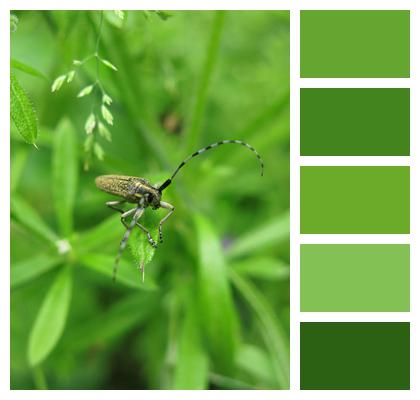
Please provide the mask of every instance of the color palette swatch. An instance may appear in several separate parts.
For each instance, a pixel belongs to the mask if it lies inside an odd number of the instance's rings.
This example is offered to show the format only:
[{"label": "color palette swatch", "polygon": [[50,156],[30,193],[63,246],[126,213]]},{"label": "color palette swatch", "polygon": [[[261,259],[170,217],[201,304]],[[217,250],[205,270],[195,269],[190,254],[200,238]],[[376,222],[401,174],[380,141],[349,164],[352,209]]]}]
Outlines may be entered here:
[{"label": "color palette swatch", "polygon": [[[390,79],[363,79],[363,83],[350,79],[329,81],[312,79],[308,88],[300,88],[300,154],[305,162],[300,168],[300,233],[306,236],[300,243],[300,388],[304,390],[371,390],[410,390],[410,322],[385,322],[393,312],[405,313],[410,320],[410,170],[407,162],[410,151],[410,88],[396,88]],[[309,10],[300,13],[300,78],[410,78],[410,10]],[[352,321],[365,320],[372,313],[379,313],[382,322],[344,322],[352,312]],[[396,244],[386,235],[406,235]],[[311,322],[304,322],[306,313],[310,313]],[[325,313],[329,313],[330,322],[323,322]],[[300,79],[301,86],[305,86],[306,79]],[[373,241],[369,235],[376,235]]]},{"label": "color palette swatch", "polygon": [[300,122],[300,155],[305,156],[408,156],[410,152],[410,91],[406,88],[334,88],[330,89],[316,88],[301,89],[300,98],[301,115]]},{"label": "color palette swatch", "polygon": [[399,10],[371,10],[367,11],[351,10],[313,10],[309,11],[301,11],[300,22],[300,48],[301,78],[358,78],[402,78],[409,77],[410,71],[410,16],[409,11]]},{"label": "color palette swatch", "polygon": [[306,390],[336,389],[347,390],[371,390],[376,389],[399,390],[405,390],[410,388],[410,328],[409,323],[391,322],[367,323],[362,322],[330,323],[318,323],[306,322],[301,324],[300,354],[301,382],[301,389]]},{"label": "color palette swatch", "polygon": [[301,311],[308,312],[408,312],[410,308],[410,250],[408,245],[396,244],[302,244],[300,254],[300,268],[301,285],[300,289]]},{"label": "color palette swatch", "polygon": [[358,234],[407,234],[410,230],[409,209],[410,205],[409,174],[409,167],[366,167],[362,166],[350,167],[337,166],[331,167],[306,167],[301,167],[301,233],[310,234],[349,234],[353,233]]}]

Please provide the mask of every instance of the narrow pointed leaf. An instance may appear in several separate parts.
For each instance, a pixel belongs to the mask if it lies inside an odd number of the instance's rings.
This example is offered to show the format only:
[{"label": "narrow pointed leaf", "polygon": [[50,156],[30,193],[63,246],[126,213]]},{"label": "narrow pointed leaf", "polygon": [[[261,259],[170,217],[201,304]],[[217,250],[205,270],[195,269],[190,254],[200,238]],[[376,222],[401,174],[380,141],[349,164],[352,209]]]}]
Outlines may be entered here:
[{"label": "narrow pointed leaf", "polygon": [[105,105],[102,105],[101,108],[101,112],[104,119],[109,125],[113,125],[113,116],[111,112],[109,110]]},{"label": "narrow pointed leaf", "polygon": [[10,109],[11,117],[19,133],[25,141],[34,145],[37,138],[38,132],[37,119],[34,107],[26,92],[19,83],[13,71],[11,71],[10,78]]},{"label": "narrow pointed leaf", "polygon": [[118,71],[118,69],[109,61],[105,59],[100,59],[101,62],[106,66],[111,69],[115,71]]},{"label": "narrow pointed leaf", "polygon": [[15,69],[35,77],[46,79],[46,76],[42,73],[36,69],[26,64],[15,59],[11,59],[10,64],[11,68]]},{"label": "narrow pointed leaf", "polygon": [[239,238],[228,251],[227,254],[229,258],[233,258],[242,256],[270,246],[278,245],[278,243],[288,239],[289,235],[289,224],[290,226],[289,214],[288,213],[270,221],[264,225],[260,226]]},{"label": "narrow pointed leaf", "polygon": [[39,215],[36,210],[31,207],[25,200],[16,194],[14,194],[11,199],[11,213],[13,218],[32,232],[49,242],[55,246],[59,238],[57,234],[47,225]]},{"label": "narrow pointed leaf", "polygon": [[94,114],[95,113],[90,113],[85,123],[85,130],[86,134],[90,135],[93,131],[96,125],[96,118]]},{"label": "narrow pointed leaf", "polygon": [[275,370],[276,379],[280,389],[289,389],[289,348],[288,340],[285,333],[280,325],[272,308],[263,296],[253,284],[235,272],[231,269],[229,274],[234,285],[249,304],[257,316],[259,323],[261,332],[272,359]]},{"label": "narrow pointed leaf", "polygon": [[208,359],[201,342],[199,321],[198,308],[193,297],[189,296],[186,307],[186,313],[181,330],[179,343],[178,354],[175,366],[173,389],[188,390],[200,390],[207,389],[208,381],[209,364]]},{"label": "narrow pointed leaf", "polygon": [[77,97],[80,98],[90,94],[92,92],[94,85],[89,85],[84,88],[78,93]]},{"label": "narrow pointed leaf", "polygon": [[72,282],[72,271],[70,266],[65,266],[59,272],[55,280],[46,295],[37,316],[29,337],[28,356],[29,364],[33,366],[37,365],[43,361],[50,353],[54,349],[62,334],[66,321],[71,298]]},{"label": "narrow pointed leaf", "polygon": [[200,215],[196,215],[195,222],[198,239],[198,252],[199,256],[198,269],[198,280],[202,321],[202,325],[208,342],[208,346],[217,372],[228,374],[232,372],[235,350],[235,345],[237,341],[237,322],[231,290],[227,274],[227,269],[220,242],[209,221]]},{"label": "narrow pointed leaf", "polygon": [[58,77],[54,80],[54,81],[51,87],[51,91],[54,92],[58,91],[61,87],[65,81],[67,77],[67,75],[62,75]]},{"label": "narrow pointed leaf", "polygon": [[11,264],[11,274],[10,278],[11,282],[11,287],[14,288],[31,280],[56,267],[63,259],[57,255],[43,254],[39,254],[23,261],[16,262]]},{"label": "narrow pointed leaf", "polygon": [[53,147],[52,173],[53,173],[52,179],[53,195],[55,210],[61,234],[67,236],[73,231],[73,211],[77,186],[78,171],[77,148],[77,140],[75,132],[71,124],[68,120],[63,120],[58,126],[55,133]]}]

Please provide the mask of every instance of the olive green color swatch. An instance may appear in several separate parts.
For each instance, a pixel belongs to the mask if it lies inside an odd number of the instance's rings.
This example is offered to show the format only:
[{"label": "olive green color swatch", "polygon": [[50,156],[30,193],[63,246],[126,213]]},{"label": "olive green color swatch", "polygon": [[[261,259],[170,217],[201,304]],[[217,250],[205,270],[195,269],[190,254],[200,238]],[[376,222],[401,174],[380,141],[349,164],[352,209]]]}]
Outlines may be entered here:
[{"label": "olive green color swatch", "polygon": [[300,90],[300,152],[302,156],[410,156],[410,90],[406,88],[349,88],[341,89],[305,88]]},{"label": "olive green color swatch", "polygon": [[337,11],[327,10],[305,10],[300,13],[300,52],[301,78],[405,78],[410,76],[410,12],[405,10],[341,10]]},{"label": "olive green color swatch", "polygon": [[331,323],[321,322],[305,322],[301,324],[300,351],[300,385],[302,390],[408,390],[410,386],[410,325],[406,322],[378,322],[374,323],[358,322],[335,322]]},{"label": "olive green color swatch", "polygon": [[409,167],[391,166],[374,167],[368,166],[355,166],[314,167],[302,166],[300,180],[300,217],[301,233],[306,234],[408,234],[410,230],[410,176]]},{"label": "olive green color swatch", "polygon": [[410,311],[410,250],[409,245],[401,244],[302,244],[300,250],[300,309],[304,312],[406,312]]}]

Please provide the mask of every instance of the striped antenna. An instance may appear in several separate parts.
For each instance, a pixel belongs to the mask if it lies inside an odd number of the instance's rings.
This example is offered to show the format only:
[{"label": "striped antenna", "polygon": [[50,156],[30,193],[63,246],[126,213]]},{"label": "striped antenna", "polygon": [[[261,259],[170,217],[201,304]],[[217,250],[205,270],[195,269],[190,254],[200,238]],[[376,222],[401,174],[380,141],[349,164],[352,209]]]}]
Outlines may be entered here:
[{"label": "striped antenna", "polygon": [[173,173],[171,177],[164,182],[157,190],[162,191],[171,184],[172,181],[182,167],[187,163],[193,158],[209,150],[217,147],[224,144],[239,144],[244,146],[255,154],[260,164],[261,170],[261,176],[263,176],[264,168],[264,164],[262,159],[259,153],[250,145],[240,140],[222,140],[215,143],[209,145],[200,149],[183,160]]}]

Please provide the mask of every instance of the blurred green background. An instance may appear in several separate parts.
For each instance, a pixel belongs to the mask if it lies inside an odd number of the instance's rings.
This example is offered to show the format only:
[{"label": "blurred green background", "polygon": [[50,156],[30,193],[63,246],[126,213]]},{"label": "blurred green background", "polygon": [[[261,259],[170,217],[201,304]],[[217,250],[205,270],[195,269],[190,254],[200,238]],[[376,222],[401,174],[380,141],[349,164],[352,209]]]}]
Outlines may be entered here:
[{"label": "blurred green background", "polygon": [[[107,141],[95,131],[93,135],[104,154],[102,161],[84,151],[86,118],[100,105],[99,90],[79,99],[77,93],[97,78],[95,59],[80,67],[72,82],[51,93],[53,79],[71,70],[73,59],[81,60],[96,50],[101,11],[17,11],[18,27],[11,35],[12,71],[33,102],[38,120],[37,148],[24,142],[13,124],[11,134],[11,389],[49,388],[54,389],[288,389],[289,379],[289,15],[288,11],[171,12],[172,15],[129,11],[121,18],[111,11],[104,12],[98,51],[119,70],[99,65],[100,83],[114,102],[108,107],[113,116],[112,141]],[[164,193],[163,199],[177,208],[164,227],[164,243],[152,254],[139,233],[133,236],[123,258],[116,284],[111,283],[112,267],[124,229],[117,214],[103,204],[114,198],[96,189],[93,178],[101,174],[120,174],[144,177],[154,183],[163,182],[183,158],[200,147],[222,139],[242,139],[255,147],[265,160],[265,176],[261,178],[256,157],[241,146],[226,145],[193,159]],[[145,223],[151,228],[166,212],[146,210]],[[146,256],[153,259],[146,266],[144,285],[138,267],[139,261]],[[16,60],[38,71],[40,76],[17,67]],[[83,167],[88,157],[90,169]]]}]

